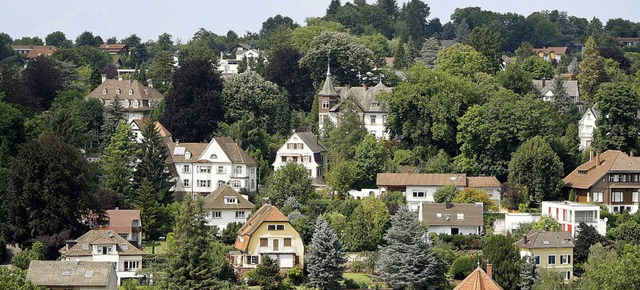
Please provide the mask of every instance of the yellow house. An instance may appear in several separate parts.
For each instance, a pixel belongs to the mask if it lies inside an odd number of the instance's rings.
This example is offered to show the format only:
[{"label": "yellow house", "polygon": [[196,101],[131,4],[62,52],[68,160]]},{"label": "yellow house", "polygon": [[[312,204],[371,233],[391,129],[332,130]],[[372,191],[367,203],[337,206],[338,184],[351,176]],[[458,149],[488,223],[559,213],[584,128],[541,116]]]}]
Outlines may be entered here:
[{"label": "yellow house", "polygon": [[261,262],[263,257],[266,255],[277,261],[281,269],[286,269],[296,267],[303,268],[304,256],[304,247],[302,239],[299,234],[284,215],[274,206],[270,204],[265,204],[251,216],[239,231],[234,246],[236,250],[230,253],[231,263],[237,270],[254,268]]},{"label": "yellow house", "polygon": [[574,244],[572,235],[568,232],[563,231],[555,232],[532,231],[514,244],[520,249],[521,257],[529,256],[534,259],[536,264],[539,269],[547,269],[560,272],[565,280],[570,280],[573,276],[573,252]]}]

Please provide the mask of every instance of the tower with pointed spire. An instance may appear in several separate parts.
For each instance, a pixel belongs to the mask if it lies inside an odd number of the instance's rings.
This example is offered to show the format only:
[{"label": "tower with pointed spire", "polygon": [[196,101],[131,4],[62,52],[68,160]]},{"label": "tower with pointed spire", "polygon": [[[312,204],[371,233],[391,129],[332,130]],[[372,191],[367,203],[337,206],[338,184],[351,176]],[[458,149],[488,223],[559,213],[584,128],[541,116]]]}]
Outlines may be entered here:
[{"label": "tower with pointed spire", "polygon": [[327,66],[327,71],[325,80],[321,90],[318,94],[318,106],[319,116],[320,128],[322,128],[325,117],[329,117],[333,121],[335,122],[335,115],[332,119],[332,114],[330,114],[332,108],[336,107],[340,99],[340,95],[336,90],[333,84],[331,76],[330,67],[330,63]]}]

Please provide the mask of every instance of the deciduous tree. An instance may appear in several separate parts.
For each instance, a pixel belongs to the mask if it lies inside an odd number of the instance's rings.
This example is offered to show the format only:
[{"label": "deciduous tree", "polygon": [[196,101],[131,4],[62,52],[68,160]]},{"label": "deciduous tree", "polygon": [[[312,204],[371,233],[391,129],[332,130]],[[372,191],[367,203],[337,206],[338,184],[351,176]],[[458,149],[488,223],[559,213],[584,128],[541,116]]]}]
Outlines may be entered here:
[{"label": "deciduous tree", "polygon": [[547,141],[540,137],[539,135],[524,142],[512,156],[509,166],[509,182],[515,184],[520,184],[526,187],[530,196],[530,200],[538,202],[547,199],[554,199],[560,194],[560,190],[563,184],[562,179],[564,174],[562,163]]},{"label": "deciduous tree", "polygon": [[622,152],[636,151],[640,144],[638,137],[640,122],[636,114],[640,108],[638,93],[633,90],[628,84],[622,83],[603,83],[599,88],[595,99],[598,103],[598,107],[601,112],[602,117],[596,120],[596,128],[594,134],[594,140],[592,146],[600,152],[610,149],[624,151]]},{"label": "deciduous tree", "polygon": [[375,181],[378,173],[386,172],[390,171],[391,167],[390,153],[384,146],[382,142],[376,139],[375,135],[367,134],[362,142],[357,146],[354,159],[357,170],[356,173],[356,178],[354,186],[359,189],[364,188],[371,188],[376,185]]},{"label": "deciduous tree", "polygon": [[278,207],[281,207],[287,198],[294,196],[299,202],[303,203],[313,192],[313,188],[306,169],[304,166],[290,162],[269,176],[266,182],[265,196],[269,197],[272,204]]},{"label": "deciduous tree", "polygon": [[436,64],[437,69],[448,72],[456,76],[460,76],[469,77],[478,72],[482,72],[491,74],[494,70],[492,63],[482,54],[470,46],[457,43],[450,47],[440,50],[437,57]]},{"label": "deciduous tree", "polygon": [[378,198],[374,197],[370,197],[363,200],[354,211],[348,224],[344,239],[345,246],[351,251],[371,251],[375,250],[382,240],[385,232],[389,226],[389,221],[391,217],[385,204]]},{"label": "deciduous tree", "polygon": [[460,191],[456,186],[452,185],[444,185],[446,186],[440,188],[434,192],[434,199],[436,203],[450,202],[454,200],[455,196],[456,198],[460,192]]},{"label": "deciduous tree", "polygon": [[474,203],[479,202],[483,204],[484,210],[497,211],[498,208],[494,201],[491,200],[489,194],[485,191],[481,189],[473,188],[465,188],[457,194],[450,202],[457,203]]}]

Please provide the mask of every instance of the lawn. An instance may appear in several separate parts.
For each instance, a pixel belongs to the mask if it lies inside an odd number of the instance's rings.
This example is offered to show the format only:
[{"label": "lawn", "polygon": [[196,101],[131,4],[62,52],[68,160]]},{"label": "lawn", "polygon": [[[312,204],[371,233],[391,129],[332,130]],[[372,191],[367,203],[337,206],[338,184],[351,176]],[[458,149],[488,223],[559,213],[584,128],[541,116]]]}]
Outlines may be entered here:
[{"label": "lawn", "polygon": [[372,283],[371,274],[361,273],[344,273],[343,276],[345,278],[350,278],[354,280],[359,284],[361,284],[366,283],[367,285]]},{"label": "lawn", "polygon": [[[165,241],[155,241],[155,253],[158,254],[163,254],[167,253],[167,242]],[[151,254],[152,252],[153,247],[152,246],[151,241],[144,241],[143,244],[143,251],[147,254]]]}]

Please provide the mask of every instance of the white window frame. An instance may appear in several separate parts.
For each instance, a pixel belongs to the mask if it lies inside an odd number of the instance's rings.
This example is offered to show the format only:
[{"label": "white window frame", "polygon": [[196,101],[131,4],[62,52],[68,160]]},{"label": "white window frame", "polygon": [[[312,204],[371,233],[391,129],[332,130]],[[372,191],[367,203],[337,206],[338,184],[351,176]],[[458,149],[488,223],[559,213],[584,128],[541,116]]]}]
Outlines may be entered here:
[{"label": "white window frame", "polygon": [[238,199],[234,196],[225,196],[224,198],[225,204],[236,204],[238,203]]},{"label": "white window frame", "polygon": [[638,192],[633,192],[632,195],[632,202],[636,203],[640,201],[640,193]]},{"label": "white window frame", "polygon": [[375,125],[376,123],[377,115],[371,115],[370,118],[370,123],[371,125]]},{"label": "white window frame", "polygon": [[190,185],[190,180],[188,179],[183,179],[183,183],[182,181],[183,187],[188,188],[192,185]]},{"label": "white window frame", "polygon": [[560,264],[565,265],[570,264],[570,255],[566,254],[562,255],[560,255]]},{"label": "white window frame", "polygon": [[330,107],[330,102],[325,100],[326,101],[322,101],[322,108],[325,109],[329,109]]},{"label": "white window frame", "polygon": [[539,266],[540,264],[540,256],[537,255],[533,257],[535,265]]},{"label": "white window frame", "polygon": [[464,220],[464,213],[457,213],[457,219],[460,220]]},{"label": "white window frame", "polygon": [[190,173],[190,165],[183,165],[182,172],[185,173]]},{"label": "white window frame", "polygon": [[246,214],[245,211],[235,211],[235,218],[238,219],[244,219],[246,218]]},{"label": "white window frame", "polygon": [[211,213],[211,217],[215,219],[218,219],[222,218],[222,215],[221,211],[212,211]]},{"label": "white window frame", "polygon": [[218,166],[217,171],[218,174],[224,174],[226,171],[224,167],[225,166]]},{"label": "white window frame", "polygon": [[242,166],[238,166],[240,165],[236,166],[235,167],[235,174],[242,174]]},{"label": "white window frame", "polygon": [[624,192],[618,191],[615,191],[611,192],[611,202],[624,202]]},{"label": "white window frame", "polygon": [[[548,261],[547,261],[548,263],[546,264],[551,265],[556,265],[556,255],[548,255]],[[553,259],[553,264],[552,261],[552,257]]]}]

